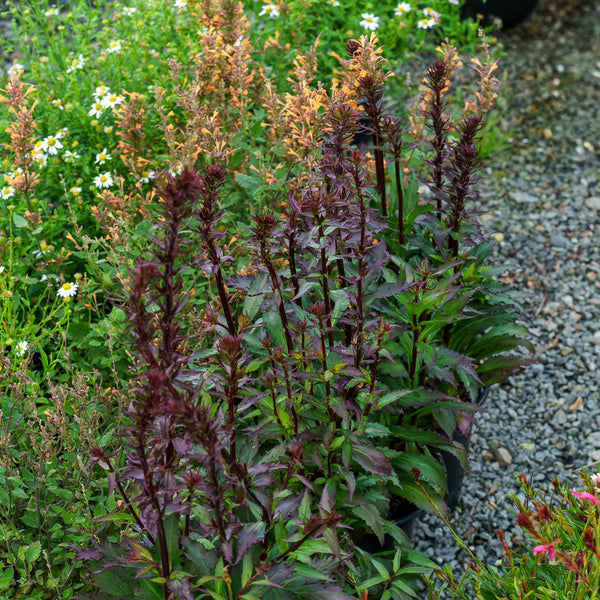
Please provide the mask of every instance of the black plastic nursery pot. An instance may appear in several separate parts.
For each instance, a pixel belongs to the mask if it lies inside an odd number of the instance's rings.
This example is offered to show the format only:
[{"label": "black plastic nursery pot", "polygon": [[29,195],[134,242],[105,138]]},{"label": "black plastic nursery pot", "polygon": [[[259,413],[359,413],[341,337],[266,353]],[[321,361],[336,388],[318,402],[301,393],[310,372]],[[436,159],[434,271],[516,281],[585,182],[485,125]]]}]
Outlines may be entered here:
[{"label": "black plastic nursery pot", "polygon": [[[386,534],[384,538],[384,542],[382,545],[375,533],[369,533],[364,535],[357,545],[361,549],[372,554],[382,552],[393,551],[396,547],[396,542],[390,535]],[[396,525],[401,528],[410,540],[413,536],[415,527],[423,511],[413,505],[407,505],[404,513],[400,516],[394,517]]]},{"label": "black plastic nursery pot", "polygon": [[[444,499],[450,509],[455,508],[459,501],[465,475],[465,471],[459,460],[453,453],[443,450],[438,450],[435,452],[439,457],[441,462],[446,472],[447,488],[447,492]],[[466,453],[469,450],[470,440],[469,436],[457,431],[454,435],[453,440],[464,447]],[[482,407],[489,394],[489,388],[482,388],[479,393],[476,403]]]},{"label": "black plastic nursery pot", "polygon": [[489,24],[496,18],[501,19],[504,28],[515,26],[527,18],[536,7],[538,0],[488,0],[485,2],[482,0],[467,0],[463,6],[463,13],[465,17],[470,17],[474,18],[478,15],[482,15],[485,24]]}]

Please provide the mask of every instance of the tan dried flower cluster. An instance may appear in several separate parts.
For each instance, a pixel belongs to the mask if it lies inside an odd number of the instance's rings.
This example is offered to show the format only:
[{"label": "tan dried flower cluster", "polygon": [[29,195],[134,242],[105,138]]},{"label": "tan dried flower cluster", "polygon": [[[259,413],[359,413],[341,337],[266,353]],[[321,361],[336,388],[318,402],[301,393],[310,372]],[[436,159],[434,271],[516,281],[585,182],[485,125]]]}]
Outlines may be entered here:
[{"label": "tan dried flower cluster", "polygon": [[121,159],[131,173],[138,177],[149,163],[148,157],[145,156],[146,151],[145,140],[146,136],[143,130],[145,109],[139,94],[126,92],[130,99],[114,109],[116,120],[115,124],[117,129],[116,135],[121,138],[118,144]]},{"label": "tan dried flower cluster", "polygon": [[292,160],[310,161],[318,146],[318,141],[322,136],[324,124],[324,109],[327,103],[327,93],[319,81],[313,88],[315,76],[318,39],[305,54],[295,57],[291,74],[288,79],[292,87],[291,92],[281,95],[276,91],[273,83],[267,79],[265,83],[265,100],[263,106],[268,112],[263,126],[268,130],[269,138],[274,142],[283,144],[287,150],[286,157]]},{"label": "tan dried flower cluster", "polygon": [[33,171],[35,142],[34,137],[36,126],[33,114],[38,101],[28,105],[27,98],[36,88],[20,81],[21,71],[10,76],[5,90],[0,90],[4,95],[0,95],[0,103],[6,103],[15,117],[9,124],[6,130],[11,140],[3,145],[14,154],[13,163],[14,177],[5,176],[7,183],[27,196],[33,186],[39,182],[39,175]]},{"label": "tan dried flower cluster", "polygon": [[225,0],[215,3],[197,0],[189,5],[200,26],[198,30],[199,51],[192,56],[188,65],[182,65],[173,60],[170,64],[175,80],[183,70],[189,80],[187,84],[173,86],[177,103],[186,112],[186,122],[174,124],[170,119],[175,115],[164,107],[165,90],[159,90],[157,95],[162,122],[161,127],[171,151],[173,162],[192,168],[201,156],[224,164],[231,153],[230,140],[244,126],[260,69],[252,69],[252,48],[248,35],[249,24],[241,3]]},{"label": "tan dried flower cluster", "polygon": [[498,67],[498,61],[492,59],[490,51],[490,46],[485,35],[480,33],[482,39],[481,46],[484,56],[483,62],[477,57],[472,57],[471,62],[479,76],[479,91],[476,91],[477,103],[470,100],[465,101],[464,111],[467,115],[471,114],[482,115],[490,111],[498,95],[496,91],[499,81],[494,74]]}]

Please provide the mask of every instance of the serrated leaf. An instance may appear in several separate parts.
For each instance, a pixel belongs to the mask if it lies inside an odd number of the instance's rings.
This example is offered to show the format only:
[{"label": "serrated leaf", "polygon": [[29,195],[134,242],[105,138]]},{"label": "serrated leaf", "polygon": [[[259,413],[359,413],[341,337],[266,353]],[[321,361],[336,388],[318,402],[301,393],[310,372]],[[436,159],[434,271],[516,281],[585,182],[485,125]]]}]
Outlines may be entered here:
[{"label": "serrated leaf", "polygon": [[353,514],[362,519],[367,526],[377,535],[378,540],[383,546],[385,537],[384,522],[382,516],[374,505],[370,504],[371,505],[360,505],[352,507]]},{"label": "serrated leaf", "polygon": [[243,528],[238,535],[238,539],[235,564],[236,564],[245,557],[249,550],[254,544],[263,540],[265,535],[266,525],[264,522],[255,522],[248,525]]},{"label": "serrated leaf", "polygon": [[375,473],[384,477],[389,477],[392,473],[391,465],[388,458],[375,448],[361,444],[355,444],[353,447],[353,459],[369,473]]},{"label": "serrated leaf", "polygon": [[261,186],[262,182],[258,176],[252,176],[239,172],[235,174],[235,181],[245,190],[252,196],[258,191]]}]

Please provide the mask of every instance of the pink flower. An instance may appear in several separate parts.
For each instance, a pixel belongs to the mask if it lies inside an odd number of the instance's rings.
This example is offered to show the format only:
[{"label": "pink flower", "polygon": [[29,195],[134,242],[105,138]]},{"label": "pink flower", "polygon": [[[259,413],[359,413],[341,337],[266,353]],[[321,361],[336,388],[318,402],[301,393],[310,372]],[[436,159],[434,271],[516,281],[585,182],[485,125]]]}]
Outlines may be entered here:
[{"label": "pink flower", "polygon": [[544,552],[548,552],[550,561],[554,560],[556,553],[554,546],[563,540],[558,539],[554,541],[546,544],[541,544],[533,548],[533,556],[544,553]]},{"label": "pink flower", "polygon": [[590,501],[600,506],[600,499],[594,495],[588,492],[578,492],[571,490],[571,492],[575,497]]}]

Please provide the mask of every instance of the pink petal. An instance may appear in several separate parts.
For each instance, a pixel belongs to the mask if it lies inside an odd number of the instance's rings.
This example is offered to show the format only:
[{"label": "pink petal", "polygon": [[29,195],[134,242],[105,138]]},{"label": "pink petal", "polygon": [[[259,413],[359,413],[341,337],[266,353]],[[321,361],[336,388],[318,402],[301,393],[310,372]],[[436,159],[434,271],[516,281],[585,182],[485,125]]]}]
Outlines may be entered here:
[{"label": "pink petal", "polygon": [[541,544],[534,547],[532,551],[534,556],[541,553],[548,552],[550,560],[554,560],[556,553],[554,546],[563,540],[558,539],[546,544]]},{"label": "pink petal", "polygon": [[594,495],[588,492],[580,492],[572,491],[571,489],[571,492],[575,497],[590,501],[600,506],[600,499],[598,498]]}]

